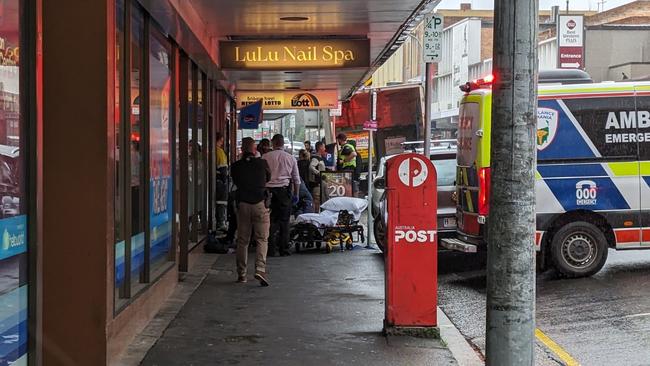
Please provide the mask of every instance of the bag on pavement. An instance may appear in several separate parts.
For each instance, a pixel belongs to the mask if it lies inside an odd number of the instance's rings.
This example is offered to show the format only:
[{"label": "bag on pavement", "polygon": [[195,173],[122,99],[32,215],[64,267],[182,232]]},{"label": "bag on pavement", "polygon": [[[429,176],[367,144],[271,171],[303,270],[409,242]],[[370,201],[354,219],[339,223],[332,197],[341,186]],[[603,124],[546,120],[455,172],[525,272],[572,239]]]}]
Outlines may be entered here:
[{"label": "bag on pavement", "polygon": [[207,235],[206,242],[204,245],[204,251],[207,253],[225,254],[229,251],[225,241],[224,241],[216,237],[216,233],[211,232]]}]

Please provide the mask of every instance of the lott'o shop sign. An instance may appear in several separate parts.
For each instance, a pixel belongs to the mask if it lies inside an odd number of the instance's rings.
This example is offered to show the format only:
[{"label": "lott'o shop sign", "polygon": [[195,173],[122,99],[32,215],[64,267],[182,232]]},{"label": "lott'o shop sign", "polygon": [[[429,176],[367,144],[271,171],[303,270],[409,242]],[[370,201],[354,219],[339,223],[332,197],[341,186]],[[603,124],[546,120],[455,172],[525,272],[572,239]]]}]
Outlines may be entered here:
[{"label": "lott'o shop sign", "polygon": [[369,40],[339,39],[317,39],[311,40],[302,39],[298,40],[258,40],[236,41],[219,41],[221,69],[255,69],[259,70],[298,69],[328,69],[351,68],[364,68],[370,66],[370,49]]},{"label": "lott'o shop sign", "polygon": [[265,110],[282,109],[330,109],[338,107],[338,92],[335,90],[311,90],[309,91],[288,91],[280,92],[240,91],[236,92],[236,97],[237,109],[239,109],[263,99],[263,107]]}]

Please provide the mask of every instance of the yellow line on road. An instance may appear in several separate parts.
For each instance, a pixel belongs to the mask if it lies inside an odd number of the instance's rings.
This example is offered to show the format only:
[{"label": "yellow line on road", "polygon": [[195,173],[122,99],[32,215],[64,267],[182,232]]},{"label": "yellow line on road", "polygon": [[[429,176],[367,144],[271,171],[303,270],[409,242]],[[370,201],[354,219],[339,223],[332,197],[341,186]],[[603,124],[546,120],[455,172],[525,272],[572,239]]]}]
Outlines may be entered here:
[{"label": "yellow line on road", "polygon": [[563,361],[566,366],[580,366],[579,362],[577,361],[567,352],[539,329],[536,329],[535,332],[536,337],[546,346],[558,357]]}]

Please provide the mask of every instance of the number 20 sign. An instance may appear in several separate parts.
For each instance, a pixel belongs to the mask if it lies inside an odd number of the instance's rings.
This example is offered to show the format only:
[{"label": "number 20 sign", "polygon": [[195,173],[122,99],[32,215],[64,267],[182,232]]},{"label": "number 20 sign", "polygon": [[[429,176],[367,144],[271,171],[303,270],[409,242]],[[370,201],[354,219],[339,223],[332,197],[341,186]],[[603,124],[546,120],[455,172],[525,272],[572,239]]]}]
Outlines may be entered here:
[{"label": "number 20 sign", "polygon": [[352,172],[348,171],[341,171],[339,172],[321,172],[321,202],[325,202],[329,199],[335,197],[353,197],[352,183],[353,179]]}]

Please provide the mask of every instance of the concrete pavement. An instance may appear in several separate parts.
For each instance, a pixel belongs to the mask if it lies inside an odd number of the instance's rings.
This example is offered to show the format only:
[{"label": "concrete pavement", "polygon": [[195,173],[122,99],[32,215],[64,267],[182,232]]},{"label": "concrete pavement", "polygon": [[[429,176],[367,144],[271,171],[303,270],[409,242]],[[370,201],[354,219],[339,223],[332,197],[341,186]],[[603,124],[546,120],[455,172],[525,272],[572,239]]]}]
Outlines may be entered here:
[{"label": "concrete pavement", "polygon": [[386,337],[381,333],[384,314],[384,287],[383,258],[380,252],[357,247],[354,251],[340,252],[336,251],[329,255],[315,252],[279,258],[269,258],[270,287],[262,288],[252,277],[252,267],[248,284],[235,284],[234,255],[220,255],[204,280],[144,359],[143,365],[366,365],[458,365],[457,361],[443,342],[436,340],[401,337]]}]

